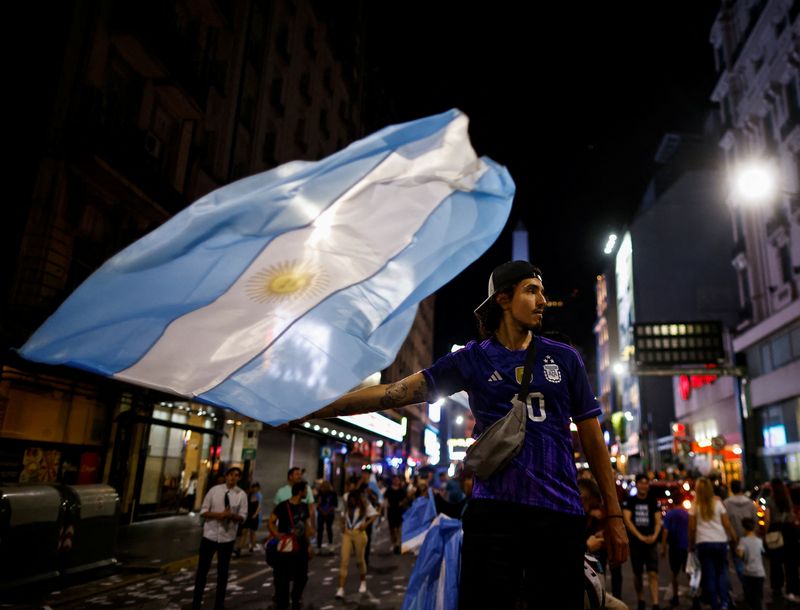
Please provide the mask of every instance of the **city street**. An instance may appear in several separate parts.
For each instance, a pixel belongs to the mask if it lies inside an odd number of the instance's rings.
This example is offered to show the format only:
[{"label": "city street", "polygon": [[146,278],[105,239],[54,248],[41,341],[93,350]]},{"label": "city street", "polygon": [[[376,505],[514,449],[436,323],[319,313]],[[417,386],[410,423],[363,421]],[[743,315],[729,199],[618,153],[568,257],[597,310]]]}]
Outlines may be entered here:
[{"label": "city street", "polygon": [[[344,602],[335,599],[339,566],[338,531],[334,540],[334,549],[324,549],[310,562],[309,579],[304,596],[304,607],[317,609],[348,608],[375,608],[400,609],[415,558],[410,555],[397,556],[391,553],[386,524],[376,531],[372,549],[368,579],[368,594],[357,594],[359,583],[357,567],[352,559],[345,590],[347,595]],[[174,572],[155,576],[123,585],[128,576],[123,573],[50,595],[40,606],[69,609],[127,608],[147,610],[186,608],[190,607],[195,573],[192,561],[184,561],[185,565]],[[271,568],[265,564],[263,551],[244,552],[241,557],[232,559],[226,608],[271,608],[274,591]],[[175,554],[176,549],[186,548],[187,537],[199,541],[199,526],[187,527],[186,521],[197,522],[189,517],[170,518],[174,534],[167,538],[172,544],[160,545],[162,549],[172,547],[170,553]],[[141,565],[162,563],[154,556],[148,559],[147,554],[158,552],[157,538],[143,539],[129,556]],[[206,607],[212,608],[217,572],[212,564],[206,589]],[[265,529],[261,531],[258,538],[263,541]],[[30,607],[27,603],[15,607]]]},{"label": "city street", "polygon": [[[196,517],[180,516],[129,526],[121,531],[120,543],[123,566],[116,574],[54,592],[41,599],[18,599],[15,605],[0,604],[4,608],[33,608],[92,609],[127,608],[138,610],[176,610],[190,607],[194,580],[194,557],[186,554],[196,552],[200,524]],[[384,523],[374,534],[367,594],[358,594],[358,574],[354,561],[351,565],[345,590],[347,595],[345,601],[335,600],[339,561],[339,533],[335,532],[334,549],[324,549],[310,563],[309,580],[304,596],[304,608],[322,610],[349,608],[399,610],[402,606],[407,584],[415,559],[412,555],[394,555],[390,549],[388,531]],[[246,553],[232,560],[226,607],[230,609],[268,609],[273,607],[272,569],[266,565],[261,552]],[[637,607],[630,567],[627,563],[623,571],[623,600],[632,610]],[[668,608],[671,595],[666,563],[661,561],[659,577],[661,608]],[[206,608],[213,607],[216,572],[212,565],[206,590]],[[680,585],[681,610],[687,610],[691,607],[687,578],[683,576]],[[799,606],[780,600],[766,605],[767,610],[789,610]],[[148,567],[165,566],[161,573],[141,574]],[[741,591],[735,576],[731,571],[735,595],[740,598]],[[645,597],[649,600],[649,593],[645,587]],[[258,538],[263,539],[264,529]]]}]

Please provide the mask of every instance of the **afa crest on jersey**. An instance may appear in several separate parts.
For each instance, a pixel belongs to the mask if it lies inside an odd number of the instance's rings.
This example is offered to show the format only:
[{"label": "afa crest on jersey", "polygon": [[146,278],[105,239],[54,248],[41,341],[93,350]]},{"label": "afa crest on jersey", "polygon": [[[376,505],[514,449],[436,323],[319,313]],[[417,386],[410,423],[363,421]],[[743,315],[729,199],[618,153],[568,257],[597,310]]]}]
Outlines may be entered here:
[{"label": "afa crest on jersey", "polygon": [[544,372],[544,376],[547,381],[554,383],[560,383],[562,378],[561,376],[561,372],[557,364],[553,360],[549,355],[545,357],[543,366]]}]

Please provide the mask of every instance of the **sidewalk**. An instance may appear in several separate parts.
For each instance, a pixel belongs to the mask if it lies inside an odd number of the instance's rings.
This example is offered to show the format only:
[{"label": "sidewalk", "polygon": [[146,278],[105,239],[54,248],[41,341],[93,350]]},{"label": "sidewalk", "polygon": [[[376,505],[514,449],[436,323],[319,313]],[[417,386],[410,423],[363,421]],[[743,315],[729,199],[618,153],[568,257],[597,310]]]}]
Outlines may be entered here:
[{"label": "sidewalk", "polygon": [[198,515],[189,514],[167,517],[121,526],[118,531],[116,554],[117,565],[74,576],[62,583],[47,583],[26,589],[12,592],[0,604],[0,608],[34,608],[57,607],[75,602],[98,594],[177,571],[183,568],[193,569],[196,563],[202,530],[201,520]]}]

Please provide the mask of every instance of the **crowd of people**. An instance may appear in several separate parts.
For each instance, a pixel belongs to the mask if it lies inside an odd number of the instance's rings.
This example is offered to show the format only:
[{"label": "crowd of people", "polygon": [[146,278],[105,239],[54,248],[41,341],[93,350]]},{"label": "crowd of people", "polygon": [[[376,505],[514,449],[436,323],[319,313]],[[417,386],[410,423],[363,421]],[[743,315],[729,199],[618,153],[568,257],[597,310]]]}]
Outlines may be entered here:
[{"label": "crowd of people", "polygon": [[[239,485],[240,469],[229,468],[222,482],[208,491],[201,508],[204,524],[193,606],[200,609],[206,579],[214,553],[218,559],[216,608],[223,607],[231,556],[239,556],[243,551],[264,552],[256,534],[265,520],[273,546],[267,545],[267,560],[274,567],[275,601],[277,609],[299,608],[308,577],[308,564],[316,549],[334,552],[334,530],[338,527],[341,536],[337,598],[343,599],[351,561],[356,563],[360,579],[358,593],[366,593],[373,529],[377,523],[387,523],[393,552],[400,554],[403,515],[417,498],[433,496],[437,512],[461,519],[472,490],[472,477],[463,473],[453,478],[429,469],[407,481],[401,474],[379,479],[368,467],[346,480],[341,498],[328,480],[318,480],[311,487],[304,479],[304,471],[296,466],[288,470],[286,484],[275,491],[272,512],[264,519],[264,497],[257,482]],[[761,507],[745,493],[741,482],[733,479],[728,486],[702,476],[693,481],[695,497],[689,510],[678,501],[665,513],[651,490],[651,479],[646,473],[635,477],[635,492],[622,498],[622,512],[630,543],[630,568],[637,597],[637,610],[660,608],[658,580],[661,559],[665,559],[671,574],[670,607],[679,606],[679,583],[684,578],[688,583],[687,564],[697,564],[703,584],[692,589],[691,607],[699,609],[704,601],[714,610],[733,608],[732,588],[727,571],[731,562],[743,592],[743,602],[753,610],[764,610],[765,560],[770,564],[768,583],[773,597],[800,603],[798,524],[790,495],[782,480],[774,479]],[[604,593],[603,607],[612,610],[625,610],[629,607],[621,601],[623,568],[609,562],[604,536],[606,516],[602,493],[589,471],[581,471],[577,482],[586,518],[585,538],[587,555],[594,558],[599,574],[610,572],[611,588]],[[645,600],[645,576],[650,600]]]},{"label": "crowd of people", "polygon": [[[768,494],[761,505],[745,493],[742,481],[732,480],[728,486],[715,479],[701,476],[693,480],[694,494],[689,509],[681,502],[670,503],[666,512],[652,492],[650,475],[638,474],[632,492],[622,501],[624,521],[629,534],[631,571],[639,610],[647,609],[643,579],[646,574],[652,610],[659,610],[659,558],[667,559],[671,580],[669,606],[676,607],[680,604],[679,580],[693,583],[690,574],[696,571],[698,578],[690,588],[692,609],[699,610],[705,603],[715,610],[726,610],[734,607],[733,587],[729,579],[730,561],[741,586],[743,607],[760,610],[765,608],[765,561],[769,562],[769,583],[772,601],[782,599],[800,603],[798,574],[800,525],[786,485],[779,479],[770,480]],[[587,516],[587,552],[596,556],[604,569],[607,564],[603,555],[602,522],[604,514],[598,490],[588,471],[584,471],[578,483]],[[611,571],[611,589],[606,595],[605,608],[626,608],[619,600],[622,588],[622,570],[620,566],[608,566]]]},{"label": "crowd of people", "polygon": [[208,491],[200,510],[204,525],[194,592],[193,609],[201,608],[205,585],[213,557],[217,555],[217,580],[215,608],[223,608],[231,558],[241,556],[242,552],[266,552],[266,560],[273,568],[276,609],[299,608],[308,577],[309,561],[314,556],[314,542],[317,550],[334,549],[334,530],[338,525],[341,535],[339,576],[336,597],[343,600],[351,559],[355,561],[360,577],[359,594],[367,593],[367,575],[373,531],[376,522],[387,522],[393,551],[400,554],[403,515],[416,498],[427,496],[430,489],[438,511],[458,518],[463,511],[471,488],[471,479],[467,477],[450,478],[444,471],[435,477],[432,468],[408,480],[397,474],[386,479],[377,478],[369,466],[346,480],[341,498],[329,481],[320,479],[310,486],[299,466],[288,469],[286,484],[277,489],[273,497],[273,509],[266,520],[268,539],[264,546],[255,538],[264,520],[264,497],[258,482],[240,484],[241,470],[234,466]]}]

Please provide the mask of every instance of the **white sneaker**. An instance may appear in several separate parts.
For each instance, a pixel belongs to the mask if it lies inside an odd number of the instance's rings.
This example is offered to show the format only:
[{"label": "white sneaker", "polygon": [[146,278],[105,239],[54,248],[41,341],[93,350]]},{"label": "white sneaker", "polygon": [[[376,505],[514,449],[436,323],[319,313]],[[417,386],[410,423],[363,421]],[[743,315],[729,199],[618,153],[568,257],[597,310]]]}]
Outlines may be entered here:
[{"label": "white sneaker", "polygon": [[339,587],[336,592],[335,597],[338,599],[344,599],[345,595],[344,589],[343,587]]},{"label": "white sneaker", "polygon": [[785,599],[792,602],[800,603],[800,596],[797,595],[792,593],[786,593],[784,596]]},{"label": "white sneaker", "polygon": [[358,592],[361,594],[363,594],[367,592],[367,586],[366,581],[361,581]]}]

